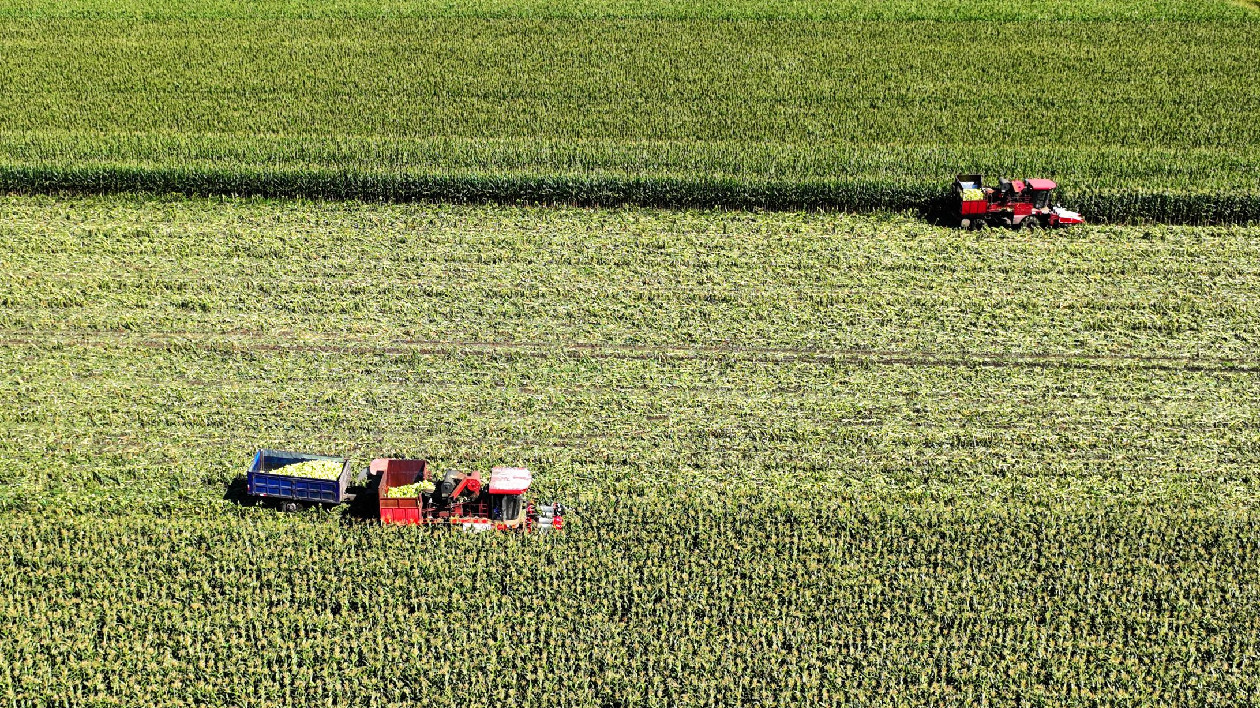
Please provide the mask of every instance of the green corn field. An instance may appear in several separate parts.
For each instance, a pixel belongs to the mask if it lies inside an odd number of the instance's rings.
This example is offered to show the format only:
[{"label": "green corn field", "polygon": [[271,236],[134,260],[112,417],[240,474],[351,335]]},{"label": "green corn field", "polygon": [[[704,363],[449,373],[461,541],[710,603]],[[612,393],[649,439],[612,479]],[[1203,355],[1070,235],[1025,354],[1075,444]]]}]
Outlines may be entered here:
[{"label": "green corn field", "polygon": [[503,0],[240,3],[228,0],[0,2],[0,190],[27,192],[157,192],[333,198],[789,209],[914,210],[936,215],[955,172],[1050,177],[1062,184],[1062,201],[1097,222],[1244,223],[1260,221],[1260,42],[1260,13],[1250,1],[1110,2],[1079,0],[926,3],[918,0],[799,2],[753,0],[725,3]]}]

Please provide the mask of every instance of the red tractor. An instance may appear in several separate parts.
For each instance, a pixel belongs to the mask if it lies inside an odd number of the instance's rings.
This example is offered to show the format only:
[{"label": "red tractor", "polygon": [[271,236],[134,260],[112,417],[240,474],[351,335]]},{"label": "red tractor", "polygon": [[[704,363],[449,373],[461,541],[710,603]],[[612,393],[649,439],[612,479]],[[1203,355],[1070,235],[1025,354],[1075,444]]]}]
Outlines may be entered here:
[{"label": "red tractor", "polygon": [[524,497],[533,481],[529,469],[514,467],[495,467],[485,480],[478,471],[466,472],[451,470],[439,475],[430,472],[426,460],[412,459],[380,458],[370,462],[370,475],[379,475],[378,492],[380,516],[383,523],[435,524],[470,531],[502,530],[507,531],[541,531],[559,530],[563,527],[565,507],[558,503],[545,503],[536,507]]},{"label": "red tractor", "polygon": [[1054,181],[1046,179],[1011,180],[1000,178],[996,187],[983,187],[981,174],[957,175],[953,185],[959,204],[959,227],[965,229],[983,229],[989,226],[1004,226],[1012,228],[1031,229],[1062,227],[1084,223],[1082,217],[1077,213],[1052,204],[1052,192],[1057,186]]}]

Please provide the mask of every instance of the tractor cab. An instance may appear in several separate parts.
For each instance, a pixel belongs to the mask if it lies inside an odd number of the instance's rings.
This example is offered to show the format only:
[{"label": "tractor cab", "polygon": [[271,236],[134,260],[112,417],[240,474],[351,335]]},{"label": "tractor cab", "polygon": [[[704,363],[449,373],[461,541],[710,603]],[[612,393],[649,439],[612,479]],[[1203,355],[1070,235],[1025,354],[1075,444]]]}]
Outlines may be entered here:
[{"label": "tractor cab", "polygon": [[1041,210],[1049,209],[1053,190],[1058,186],[1054,181],[1046,179],[1029,179],[1024,182],[1024,187],[1028,194],[1028,198],[1032,203],[1034,209]]},{"label": "tractor cab", "polygon": [[528,469],[516,467],[496,467],[492,469],[488,492],[490,498],[491,516],[494,521],[509,524],[521,523],[525,517],[523,499],[532,482],[532,475]]},{"label": "tractor cab", "polygon": [[1048,209],[1052,191],[1058,186],[1052,180],[1044,179],[1010,180],[1000,177],[996,195],[1001,201],[1012,204],[1019,203],[1031,204],[1034,209]]},{"label": "tractor cab", "polygon": [[1079,213],[1065,209],[1053,201],[1053,192],[1058,187],[1054,181],[1047,179],[1028,179],[1025,183],[1033,209],[1032,214],[1036,220],[1029,223],[1030,226],[1061,227],[1084,224],[1083,219]]}]

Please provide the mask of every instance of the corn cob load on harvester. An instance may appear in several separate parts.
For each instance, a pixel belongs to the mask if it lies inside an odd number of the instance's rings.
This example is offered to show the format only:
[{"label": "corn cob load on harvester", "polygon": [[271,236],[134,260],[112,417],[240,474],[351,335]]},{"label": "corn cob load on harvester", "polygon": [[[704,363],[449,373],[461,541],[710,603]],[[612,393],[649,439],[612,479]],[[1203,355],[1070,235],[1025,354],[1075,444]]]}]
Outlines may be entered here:
[{"label": "corn cob load on harvester", "polygon": [[1084,223],[1080,214],[1052,204],[1053,190],[1058,186],[1052,180],[1044,179],[1011,180],[1000,178],[996,186],[984,186],[980,174],[965,174],[956,176],[953,186],[958,206],[958,223],[960,228],[979,230],[993,225],[1029,230],[1034,229],[1064,227]]}]

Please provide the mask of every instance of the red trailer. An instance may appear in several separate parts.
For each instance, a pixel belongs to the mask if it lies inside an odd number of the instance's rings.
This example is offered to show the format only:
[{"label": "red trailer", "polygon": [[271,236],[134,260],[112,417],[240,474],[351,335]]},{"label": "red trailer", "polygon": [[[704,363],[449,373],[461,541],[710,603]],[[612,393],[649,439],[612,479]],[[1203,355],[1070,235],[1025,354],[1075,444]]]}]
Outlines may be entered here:
[{"label": "red trailer", "polygon": [[[369,468],[370,474],[379,475],[378,492],[380,516],[383,523],[440,524],[473,531],[488,530],[544,531],[562,528],[565,509],[560,503],[541,504],[537,508],[524,497],[533,481],[529,469],[514,467],[494,467],[485,484],[482,473],[451,470],[439,475],[430,470],[425,460],[413,459],[381,458],[372,461]],[[414,486],[403,497],[397,494],[398,488]]]},{"label": "red trailer", "polygon": [[989,226],[1002,226],[1024,229],[1054,228],[1082,224],[1083,218],[1077,213],[1052,204],[1052,194],[1057,185],[1050,179],[1011,180],[1000,178],[996,186],[985,187],[982,183],[982,176],[978,174],[957,175],[953,185],[959,206],[958,210],[959,226],[964,229],[983,229]]}]

